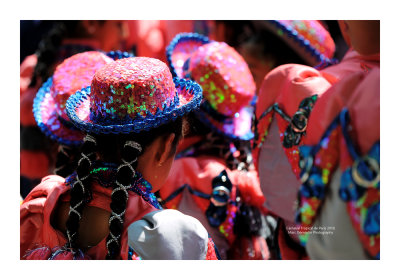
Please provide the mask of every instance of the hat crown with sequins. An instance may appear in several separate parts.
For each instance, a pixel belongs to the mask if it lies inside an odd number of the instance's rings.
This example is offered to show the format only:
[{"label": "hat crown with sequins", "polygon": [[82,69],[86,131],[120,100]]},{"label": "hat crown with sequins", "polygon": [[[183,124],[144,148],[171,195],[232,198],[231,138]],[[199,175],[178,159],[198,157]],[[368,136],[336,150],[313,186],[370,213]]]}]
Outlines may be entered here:
[{"label": "hat crown with sequins", "polygon": [[253,136],[251,129],[251,118],[252,114],[251,101],[255,98],[256,88],[255,83],[248,66],[241,55],[233,48],[223,42],[212,41],[207,37],[197,33],[181,33],[176,35],[167,48],[167,60],[170,68],[173,75],[182,78],[187,78],[196,81],[202,87],[204,98],[201,105],[201,110],[196,111],[199,120],[216,132],[220,133],[229,138],[245,140],[250,140]]},{"label": "hat crown with sequins", "polygon": [[244,107],[248,105],[255,95],[256,88],[253,78],[247,64],[238,52],[224,42],[211,42],[198,48],[191,56],[189,64],[188,72],[192,78],[202,86],[204,98],[209,102],[212,108],[227,116],[232,117]]},{"label": "hat crown with sequins", "polygon": [[54,97],[57,114],[68,121],[68,118],[65,109],[65,104],[70,95],[74,94],[78,90],[90,84],[97,69],[114,60],[103,53],[96,51],[88,51],[90,52],[79,53],[63,61],[56,69],[53,76],[53,83],[50,89],[50,94]]},{"label": "hat crown with sequins", "polygon": [[90,108],[92,121],[107,118],[118,118],[122,119],[128,116],[133,119],[138,115],[145,117],[148,112],[155,113],[157,108],[162,109],[164,105],[169,105],[176,95],[176,91],[171,74],[166,64],[156,59],[144,57],[131,58],[119,60],[104,67],[99,69],[94,75],[91,86],[92,89],[90,94],[91,100],[91,104]]},{"label": "hat crown with sequins", "polygon": [[202,97],[202,89],[197,83],[173,78],[168,66],[163,62],[157,59],[145,57],[131,57],[112,62],[97,70],[94,76],[90,87],[83,89],[69,99],[67,103],[67,113],[73,123],[81,129],[87,132],[102,133],[128,133],[151,129],[185,114],[199,105]]}]

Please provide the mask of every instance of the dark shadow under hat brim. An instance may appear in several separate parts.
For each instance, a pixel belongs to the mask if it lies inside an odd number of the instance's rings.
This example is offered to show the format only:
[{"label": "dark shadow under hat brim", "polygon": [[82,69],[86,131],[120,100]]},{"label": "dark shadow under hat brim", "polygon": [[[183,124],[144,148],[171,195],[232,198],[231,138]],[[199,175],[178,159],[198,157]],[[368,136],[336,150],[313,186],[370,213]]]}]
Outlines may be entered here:
[{"label": "dark shadow under hat brim", "polygon": [[208,113],[203,110],[196,111],[196,115],[199,120],[205,125],[214,131],[232,140],[237,140],[248,141],[254,139],[254,134],[252,131],[252,124],[253,110],[254,110],[252,106],[245,107],[232,118],[228,118],[223,121],[215,119]]}]

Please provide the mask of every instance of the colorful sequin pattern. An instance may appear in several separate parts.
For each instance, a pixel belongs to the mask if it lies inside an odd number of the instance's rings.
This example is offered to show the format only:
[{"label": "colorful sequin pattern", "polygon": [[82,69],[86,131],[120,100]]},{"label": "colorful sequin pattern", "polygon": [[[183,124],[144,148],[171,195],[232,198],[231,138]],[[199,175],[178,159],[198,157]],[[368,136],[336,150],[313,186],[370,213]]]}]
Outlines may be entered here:
[{"label": "colorful sequin pattern", "polygon": [[[121,59],[107,65],[97,71],[92,82],[90,96],[91,103],[90,108],[90,119],[94,122],[106,122],[108,118],[113,122],[117,119],[118,120],[134,119],[139,115],[146,118],[147,113],[155,114],[157,110],[161,110],[172,103],[177,94],[173,81],[172,76],[166,64],[158,60],[144,57],[137,57],[133,58]],[[182,104],[185,104],[194,96],[188,94],[180,96]]]},{"label": "colorful sequin pattern", "polygon": [[146,180],[143,177],[137,170],[134,177],[134,182],[132,186],[132,187],[128,189],[130,190],[140,195],[140,196],[144,198],[144,200],[148,202],[156,208],[159,209],[163,209],[159,203],[155,195],[152,191],[152,187],[150,183]]},{"label": "colorful sequin pattern", "polygon": [[[329,58],[333,57],[334,51],[334,44],[332,39],[329,35],[329,33],[325,30],[321,24],[314,20],[278,20],[278,22],[284,25],[288,29],[293,31],[296,35],[301,37],[308,41],[309,46],[310,45],[326,57]],[[278,35],[282,36],[284,31],[278,30]]]},{"label": "colorful sequin pattern", "polygon": [[380,181],[379,177],[380,171],[380,144],[376,143],[371,149],[367,156],[357,158],[352,165],[347,168],[342,174],[340,192],[340,197],[347,202],[347,210],[351,218],[352,224],[369,255],[377,259],[380,259]]},{"label": "colorful sequin pattern", "polygon": [[216,260],[221,259],[218,256],[217,250],[213,241],[211,237],[208,238],[207,251],[205,260]]},{"label": "colorful sequin pattern", "polygon": [[255,94],[255,84],[249,69],[243,58],[231,47],[224,43],[216,42],[212,42],[199,47],[197,51],[191,56],[188,71],[192,79],[199,83],[203,90],[204,97],[213,109],[226,116],[230,117],[234,117],[235,113],[239,112],[242,107],[249,104]]},{"label": "colorful sequin pattern", "polygon": [[227,207],[227,216],[226,218],[218,228],[219,230],[222,234],[227,240],[229,244],[232,244],[236,238],[236,236],[234,233],[234,224],[237,210],[238,210],[236,205],[235,204],[230,202]]},{"label": "colorful sequin pattern", "polygon": [[[302,159],[299,165],[301,169],[300,178],[302,184],[299,191],[299,208],[296,214],[296,222],[301,225],[301,228],[307,229],[312,226],[318,213],[318,210],[325,196],[325,189],[331,177],[333,172],[337,166],[339,157],[339,142],[340,128],[336,125],[330,128],[329,134],[324,136],[320,143],[319,149],[308,146],[300,146],[299,150]],[[309,234],[306,229],[299,237],[302,244],[305,245],[308,239]]]},{"label": "colorful sequin pattern", "polygon": [[[372,258],[379,259],[380,255],[380,142],[374,144],[367,155],[361,157],[348,133],[349,121],[348,111],[344,109],[327,130],[319,144],[315,146],[304,146],[300,147],[301,154],[304,158],[301,175],[302,183],[299,194],[300,206],[296,219],[303,226],[308,227],[312,225],[324,198],[326,185],[330,182],[332,173],[340,164],[342,171],[339,193],[340,198],[346,202],[347,211],[351,219],[354,228],[365,249]],[[307,242],[308,234],[304,233],[300,238],[303,244]],[[339,152],[341,150],[347,150],[347,153]]]},{"label": "colorful sequin pattern", "polygon": [[[299,162],[299,152],[298,145],[293,145],[292,147],[288,148],[286,148],[282,146],[288,159],[293,171],[297,178],[299,178],[300,173]],[[284,139],[284,133],[287,128],[289,124],[283,117],[278,114],[276,114],[277,122],[279,129],[279,136],[282,143],[283,143]],[[301,139],[300,144],[303,143]]]},{"label": "colorful sequin pattern", "polygon": [[128,255],[128,260],[142,260],[142,258],[130,247],[129,246]]},{"label": "colorful sequin pattern", "polygon": [[114,60],[101,52],[91,51],[90,52],[80,53],[73,56],[65,60],[59,65],[57,67],[53,76],[53,83],[50,89],[50,93],[55,101],[55,109],[60,117],[68,120],[65,109],[65,105],[68,98],[77,91],[85,87],[89,86],[91,82],[96,70],[113,61]]}]

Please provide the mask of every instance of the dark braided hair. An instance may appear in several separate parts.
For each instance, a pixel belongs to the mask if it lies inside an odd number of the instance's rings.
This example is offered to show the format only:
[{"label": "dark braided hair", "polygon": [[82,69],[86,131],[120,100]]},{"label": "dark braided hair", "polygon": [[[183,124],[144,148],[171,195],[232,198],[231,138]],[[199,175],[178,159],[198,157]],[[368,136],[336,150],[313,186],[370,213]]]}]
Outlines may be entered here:
[{"label": "dark braided hair", "polygon": [[135,174],[135,170],[137,166],[137,158],[142,151],[142,147],[138,142],[132,141],[126,141],[122,150],[123,152],[122,162],[117,171],[116,181],[112,192],[111,199],[112,200],[110,206],[112,212],[109,221],[109,226],[110,232],[107,238],[107,244],[106,242],[108,253],[105,259],[114,259],[120,250],[120,239],[122,232],[125,213],[128,197],[127,189],[131,186],[131,181]]},{"label": "dark braided hair", "polygon": [[91,191],[89,187],[91,183],[90,173],[92,164],[96,158],[96,151],[99,158],[104,161],[118,164],[116,179],[111,196],[111,200],[110,207],[112,212],[109,221],[109,234],[106,239],[107,253],[106,259],[116,259],[119,254],[121,245],[120,241],[123,229],[123,223],[128,197],[127,189],[132,185],[138,158],[152,142],[160,136],[166,139],[170,133],[174,133],[175,137],[172,143],[170,156],[175,154],[179,141],[182,136],[182,131],[184,120],[183,118],[179,118],[174,121],[160,126],[149,131],[145,131],[138,134],[126,134],[88,135],[85,139],[77,169],[77,177],[76,181],[73,185],[71,192],[70,210],[67,222],[67,234],[69,241],[68,246],[73,249],[79,249],[77,242],[79,223],[84,206],[91,198]]},{"label": "dark braided hair", "polygon": [[91,167],[96,158],[96,153],[95,153],[97,144],[96,140],[92,135],[87,135],[82,146],[81,155],[82,156],[78,162],[78,166],[76,172],[76,180],[73,185],[71,191],[71,195],[69,216],[66,224],[67,230],[68,243],[68,247],[73,248],[78,248],[76,243],[78,235],[79,222],[81,218],[83,209],[86,201],[90,196],[90,190],[88,189],[90,176]]}]

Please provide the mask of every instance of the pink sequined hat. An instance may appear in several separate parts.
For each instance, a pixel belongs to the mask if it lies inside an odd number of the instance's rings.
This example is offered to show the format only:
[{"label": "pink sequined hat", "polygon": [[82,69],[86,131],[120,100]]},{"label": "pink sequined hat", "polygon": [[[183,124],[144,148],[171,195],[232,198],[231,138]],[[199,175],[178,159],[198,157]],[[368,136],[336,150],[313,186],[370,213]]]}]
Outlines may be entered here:
[{"label": "pink sequined hat", "polygon": [[47,80],[39,90],[34,100],[33,109],[35,119],[40,129],[50,138],[62,144],[69,146],[77,145],[81,144],[84,136],[82,132],[71,123],[66,113],[65,106],[67,99],[78,90],[83,88],[89,86],[91,82],[96,70],[108,63],[112,62],[115,52],[112,52],[112,55],[107,55],[101,52],[95,51],[88,51],[71,56],[58,65],[52,77]]},{"label": "pink sequined hat", "polygon": [[172,77],[167,65],[158,59],[143,57],[133,57],[114,61],[97,70],[90,86],[79,91],[67,100],[67,114],[76,127],[88,133],[101,134],[107,134],[136,133],[154,128],[180,117],[198,107],[202,99],[202,91],[200,86],[194,82]]},{"label": "pink sequined hat", "polygon": [[202,109],[197,112],[200,120],[213,129],[232,139],[250,140],[253,136],[251,129],[251,121],[253,109],[250,103],[255,96],[256,86],[247,64],[239,53],[225,43],[221,42],[210,41],[207,37],[194,33],[180,33],[171,42],[167,48],[167,59],[173,75],[182,78],[187,78],[196,81],[202,87],[204,98],[200,107]]},{"label": "pink sequined hat", "polygon": [[321,64],[332,63],[331,59],[333,58],[335,50],[335,44],[330,34],[318,20],[267,20],[263,22],[269,30],[278,36],[284,41],[306,62],[311,66],[316,66]]}]

